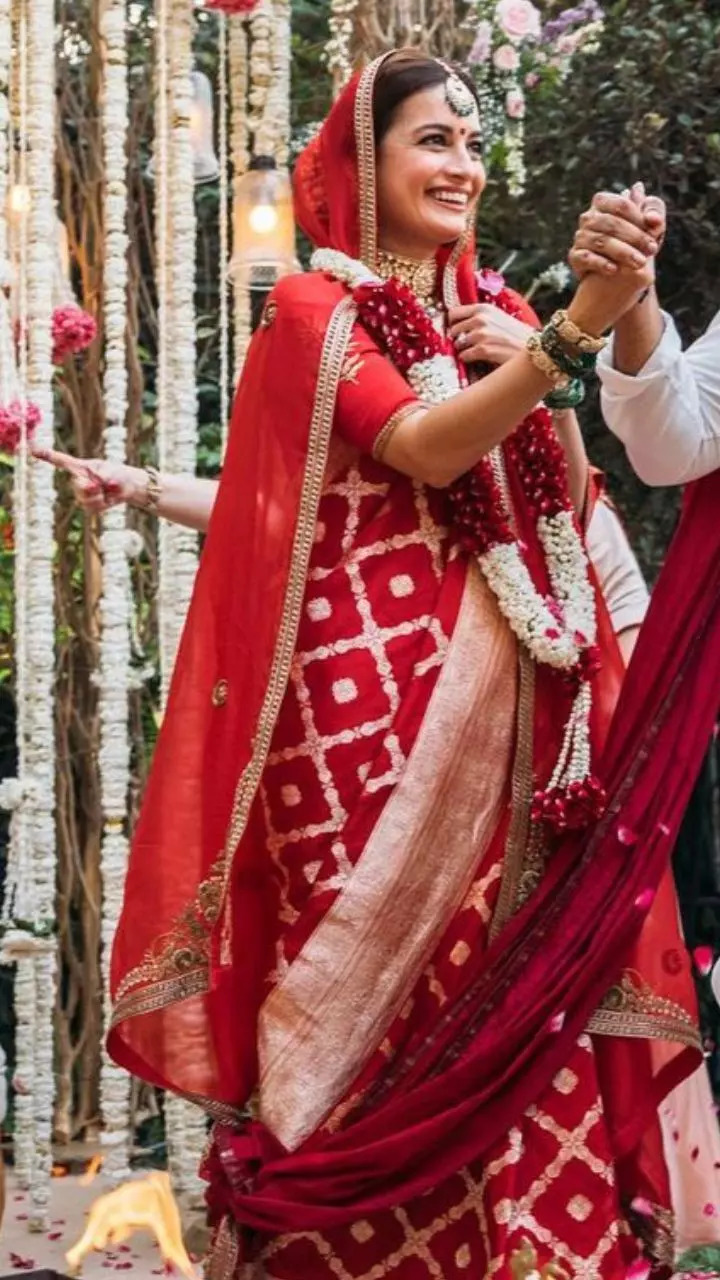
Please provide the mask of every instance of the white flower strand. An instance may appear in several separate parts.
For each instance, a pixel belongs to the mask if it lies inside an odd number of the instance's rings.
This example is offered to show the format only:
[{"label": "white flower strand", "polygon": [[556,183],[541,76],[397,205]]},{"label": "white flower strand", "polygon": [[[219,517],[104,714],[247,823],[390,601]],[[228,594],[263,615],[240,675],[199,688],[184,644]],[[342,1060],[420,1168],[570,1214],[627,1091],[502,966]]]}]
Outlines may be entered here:
[{"label": "white flower strand", "polygon": [[353,18],[358,6],[358,0],[331,0],[329,22],[329,37],[325,47],[324,58],[333,82],[333,97],[337,97],[348,82],[352,76],[351,47],[354,28]]},{"label": "white flower strand", "polygon": [[[164,260],[158,260],[166,300],[164,346],[167,375],[163,412],[158,418],[158,450],[160,470],[195,473],[197,453],[197,401],[194,291],[195,287],[196,231],[193,153],[190,123],[193,94],[192,83],[194,18],[192,0],[166,0],[164,40],[168,64],[159,78],[166,105],[161,121],[166,131],[166,161],[162,177],[168,185],[163,202],[167,217]],[[197,571],[198,541],[195,531],[161,521],[159,532],[159,574],[158,611],[160,638],[162,701],[165,705],[176,654]],[[206,1141],[205,1117],[200,1109],[178,1098],[166,1096],[166,1132],[170,1170],[175,1190],[200,1198],[202,1185],[196,1173]]]},{"label": "white flower strand", "polygon": [[[37,787],[28,817],[35,900],[35,927],[40,928],[54,920],[56,879],[54,804],[55,772],[54,731],[54,595],[52,578],[54,485],[51,468],[34,467],[30,473],[27,602],[28,645],[26,766]],[[52,290],[56,237],[54,190],[55,87],[54,74],[54,45],[47,35],[54,30],[54,0],[27,0],[28,46],[27,174],[32,197],[28,220],[27,307],[28,359],[27,396],[42,412],[36,440],[44,447],[53,444]],[[54,1087],[54,1048],[53,1041],[57,962],[57,949],[54,943],[40,947],[35,957],[36,973],[34,1102],[35,1148],[31,1186],[30,1227],[42,1231],[47,1225],[51,1182]]]},{"label": "white flower strand", "polygon": [[[101,847],[102,907],[101,934],[105,1028],[110,1018],[109,976],[111,951],[122,904],[128,857],[128,840],[125,831],[130,781],[129,701],[132,599],[127,546],[126,509],[120,506],[110,508],[103,518],[100,665],[98,674],[100,727],[99,766],[104,826]],[[107,460],[122,463],[126,461],[128,383],[126,349],[127,331],[127,138],[128,98],[125,0],[104,0],[100,14],[100,31],[103,60],[102,124],[104,159],[105,260],[104,265],[104,389],[105,411],[104,452]],[[100,1080],[101,1139],[104,1149],[103,1176],[115,1184],[128,1178],[132,1137],[130,1129],[130,1076],[112,1061],[103,1045]]]},{"label": "white flower strand", "polygon": [[[248,38],[249,26],[247,18],[235,14],[229,20],[230,138],[230,147],[234,194],[236,181],[247,172],[250,156],[250,137],[248,115],[249,57]],[[237,385],[241,376],[252,333],[251,322],[251,301],[247,282],[236,274],[233,279],[233,330],[234,336],[233,369],[234,380]]]},{"label": "white flower strand", "polygon": [[[26,442],[21,440],[14,473],[13,504],[15,532],[15,690],[18,769],[17,789],[19,794],[10,825],[10,843],[3,909],[3,960],[17,963],[14,993],[16,1024],[16,1078],[22,1085],[16,1089],[14,1149],[16,1174],[20,1187],[28,1190],[32,1181],[35,1150],[35,1067],[36,1022],[35,993],[36,978],[34,953],[27,948],[32,939],[31,922],[35,916],[34,878],[30,838],[32,802],[27,769],[29,657],[27,652],[28,638],[29,523],[28,466]],[[12,110],[8,114],[7,161],[16,154],[8,145],[13,118],[18,124],[17,180],[27,185],[27,106],[28,84],[27,10],[15,0],[10,18],[10,47],[14,31],[17,60],[16,74],[8,79],[14,91]],[[13,249],[16,270],[7,272],[17,285],[20,331],[27,334],[27,219],[22,217],[13,229]],[[24,404],[27,396],[27,344],[19,344],[21,366],[16,379],[19,400]],[[6,377],[13,380],[12,353],[6,367]]]}]

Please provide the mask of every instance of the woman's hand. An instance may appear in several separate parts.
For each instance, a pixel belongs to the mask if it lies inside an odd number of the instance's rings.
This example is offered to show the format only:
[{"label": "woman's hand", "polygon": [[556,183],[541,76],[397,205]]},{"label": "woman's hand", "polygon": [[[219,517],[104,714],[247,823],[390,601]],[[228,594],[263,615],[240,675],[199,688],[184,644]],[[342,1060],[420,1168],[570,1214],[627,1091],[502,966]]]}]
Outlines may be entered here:
[{"label": "woman's hand", "polygon": [[75,499],[80,507],[88,513],[99,514],[114,506],[124,503],[141,507],[147,504],[148,476],[142,469],[101,459],[78,459],[57,450],[33,447],[32,453],[35,458],[46,462],[70,476]]},{"label": "woman's hand", "polygon": [[523,350],[533,330],[531,326],[501,311],[490,304],[482,303],[451,308],[448,315],[450,327],[449,334],[455,345],[460,359],[466,363],[483,362],[498,366],[503,364]]},{"label": "woman's hand", "polygon": [[581,215],[568,260],[573,271],[580,280],[593,271],[612,277],[622,270],[637,271],[652,263],[652,282],[654,278],[654,260],[663,243],[666,227],[666,210],[664,202],[658,197],[646,195],[644,185],[637,182],[630,192],[620,195],[604,192],[595,195],[590,208]]}]

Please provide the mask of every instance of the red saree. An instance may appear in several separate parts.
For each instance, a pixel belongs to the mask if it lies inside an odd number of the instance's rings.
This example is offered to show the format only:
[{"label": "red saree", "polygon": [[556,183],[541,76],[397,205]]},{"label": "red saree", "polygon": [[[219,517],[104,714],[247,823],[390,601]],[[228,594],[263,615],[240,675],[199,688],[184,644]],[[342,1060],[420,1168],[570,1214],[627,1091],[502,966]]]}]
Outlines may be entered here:
[{"label": "red saree", "polygon": [[[620,1203],[620,1187],[664,1200],[666,1190],[652,1121],[659,1098],[696,1062],[691,996],[671,903],[654,897],[708,716],[706,706],[681,720],[672,671],[684,671],[688,645],[668,650],[678,619],[663,633],[665,668],[650,664],[655,685],[630,693],[606,771],[613,804],[591,841],[566,843],[543,865],[527,829],[531,792],[552,772],[569,699],[558,681],[522,658],[480,576],[461,554],[445,520],[443,496],[383,467],[372,451],[390,422],[417,402],[410,388],[360,329],[342,286],[312,275],[282,282],[269,302],[237,395],[228,455],[134,845],[113,961],[112,1055],[136,1074],[194,1097],[222,1120],[208,1164],[211,1213],[221,1225],[214,1273],[232,1274],[243,1228],[253,1228],[269,1275],[447,1275],[454,1269],[506,1275],[508,1256],[528,1234],[541,1256],[608,1278],[638,1252]],[[311,238],[375,263],[372,67],[347,90],[297,168],[298,218]],[[603,742],[621,678],[619,657],[600,601],[603,666],[595,691],[595,741]],[[475,298],[470,246],[458,245],[438,262],[446,303]],[[521,492],[509,474],[518,525],[541,583],[544,569]],[[686,760],[656,794],[656,762],[666,762],[671,733]],[[239,1121],[239,1110],[254,1094],[262,1123]]]}]

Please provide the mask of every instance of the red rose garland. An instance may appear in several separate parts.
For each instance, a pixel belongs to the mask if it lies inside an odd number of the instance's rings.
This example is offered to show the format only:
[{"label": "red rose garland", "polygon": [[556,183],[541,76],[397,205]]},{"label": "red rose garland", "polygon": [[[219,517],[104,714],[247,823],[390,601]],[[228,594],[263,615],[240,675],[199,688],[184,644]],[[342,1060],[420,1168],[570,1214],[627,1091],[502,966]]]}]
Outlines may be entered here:
[{"label": "red rose garland", "polygon": [[[579,696],[571,714],[558,768],[558,780],[533,796],[532,818],[557,830],[584,827],[601,813],[605,795],[599,781],[584,767],[580,777],[563,777],[573,752],[576,733],[587,731],[590,693],[589,682],[598,669],[599,651],[584,634],[574,631],[577,659],[557,672]],[[453,345],[439,333],[410,289],[395,278],[385,282],[367,281],[352,288],[362,323],[402,374],[407,376],[413,368],[440,356],[454,359]],[[550,413],[543,407],[532,412],[505,442],[506,455],[515,469],[533,519],[547,521],[562,514],[572,518],[573,507],[568,491],[566,458],[554,431]],[[484,459],[450,486],[448,493],[455,527],[465,551],[480,558],[501,546],[512,547],[517,541],[504,508],[502,494],[489,459]],[[495,272],[485,288],[483,275],[477,276],[480,300],[494,305],[516,317],[520,310],[512,295],[504,288]],[[553,595],[543,601],[558,625],[545,627],[544,638],[551,643],[560,638],[565,621],[563,606]]]}]

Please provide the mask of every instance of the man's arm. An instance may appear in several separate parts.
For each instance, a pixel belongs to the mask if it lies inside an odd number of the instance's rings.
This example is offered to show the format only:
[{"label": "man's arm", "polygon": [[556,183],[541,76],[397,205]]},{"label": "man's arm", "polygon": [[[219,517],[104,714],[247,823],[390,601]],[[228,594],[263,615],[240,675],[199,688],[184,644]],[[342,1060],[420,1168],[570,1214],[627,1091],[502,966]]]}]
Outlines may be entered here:
[{"label": "man's arm", "polygon": [[621,326],[597,364],[602,386],[602,410],[609,427],[625,444],[630,461],[640,478],[650,485],[684,484],[720,468],[720,312],[707,331],[686,353],[671,318],[664,315],[664,328],[649,357],[636,373],[632,369],[639,353],[646,354],[648,326],[653,324],[654,309],[642,316],[643,303],[623,318]]}]

